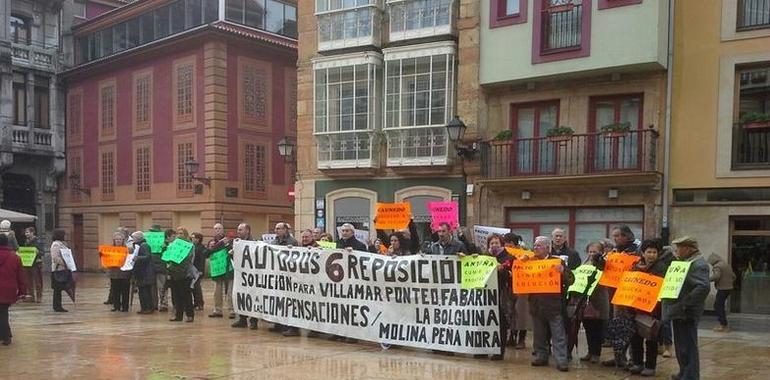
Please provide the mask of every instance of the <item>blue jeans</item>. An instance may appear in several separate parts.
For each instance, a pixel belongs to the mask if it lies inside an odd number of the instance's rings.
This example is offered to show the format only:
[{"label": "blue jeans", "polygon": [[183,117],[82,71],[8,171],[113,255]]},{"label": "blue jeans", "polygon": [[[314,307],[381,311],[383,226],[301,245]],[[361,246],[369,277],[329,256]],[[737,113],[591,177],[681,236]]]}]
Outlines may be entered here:
[{"label": "blue jeans", "polygon": [[726,302],[732,290],[717,290],[717,291],[714,303],[714,310],[718,318],[718,320],[721,326],[727,326],[728,324],[726,317],[726,312],[725,308]]},{"label": "blue jeans", "polygon": [[678,377],[681,380],[699,380],[699,362],[697,321],[693,320],[674,320],[673,325],[674,341],[677,361],[680,367]]}]

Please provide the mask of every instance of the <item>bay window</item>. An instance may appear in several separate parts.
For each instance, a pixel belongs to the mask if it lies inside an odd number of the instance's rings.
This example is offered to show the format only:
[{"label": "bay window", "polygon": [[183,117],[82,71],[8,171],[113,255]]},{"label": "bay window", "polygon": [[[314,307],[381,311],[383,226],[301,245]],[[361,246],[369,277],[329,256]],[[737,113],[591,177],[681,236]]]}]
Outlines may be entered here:
[{"label": "bay window", "polygon": [[381,12],[379,6],[379,0],[316,0],[316,13],[319,31],[319,51],[338,49],[351,47],[372,45],[379,46],[380,42],[380,36]]},{"label": "bay window", "polygon": [[385,50],[386,72],[385,132],[388,144],[388,166],[414,165],[446,165],[448,161],[448,139],[444,128],[453,113],[455,72],[455,49],[452,42],[391,49]]},{"label": "bay window", "polygon": [[388,8],[390,24],[390,40],[393,41],[439,35],[450,34],[453,32],[453,14],[457,13],[455,0],[388,0]]}]

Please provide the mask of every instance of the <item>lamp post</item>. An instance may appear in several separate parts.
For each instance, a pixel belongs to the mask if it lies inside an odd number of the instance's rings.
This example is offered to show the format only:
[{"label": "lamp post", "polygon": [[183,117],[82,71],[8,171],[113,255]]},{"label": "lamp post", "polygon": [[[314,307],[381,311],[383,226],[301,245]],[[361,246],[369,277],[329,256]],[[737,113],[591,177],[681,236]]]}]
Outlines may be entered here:
[{"label": "lamp post", "polygon": [[472,147],[468,147],[461,145],[467,126],[457,115],[446,125],[446,129],[448,137],[451,142],[455,143],[457,155],[465,159],[472,160],[478,151],[475,146],[475,142]]}]

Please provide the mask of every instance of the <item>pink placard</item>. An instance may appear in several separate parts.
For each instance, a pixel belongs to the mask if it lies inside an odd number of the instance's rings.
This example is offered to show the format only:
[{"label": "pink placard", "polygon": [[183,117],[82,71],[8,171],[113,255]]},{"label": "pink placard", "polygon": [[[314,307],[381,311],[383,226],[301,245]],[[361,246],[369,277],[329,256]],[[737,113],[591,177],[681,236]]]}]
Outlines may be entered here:
[{"label": "pink placard", "polygon": [[431,217],[431,227],[433,231],[439,230],[439,224],[446,222],[451,226],[453,230],[457,228],[459,224],[459,218],[458,205],[457,201],[434,201],[427,204]]}]

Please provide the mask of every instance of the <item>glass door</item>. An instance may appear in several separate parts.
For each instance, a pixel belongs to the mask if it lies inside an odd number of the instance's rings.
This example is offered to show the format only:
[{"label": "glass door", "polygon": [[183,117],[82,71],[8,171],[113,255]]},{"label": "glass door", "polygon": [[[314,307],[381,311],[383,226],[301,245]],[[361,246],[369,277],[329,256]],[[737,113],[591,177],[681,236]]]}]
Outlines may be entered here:
[{"label": "glass door", "polygon": [[731,294],[730,306],[732,312],[763,314],[770,314],[770,298],[766,295],[770,287],[770,216],[736,217],[731,222],[731,264],[736,275],[735,289]]}]

